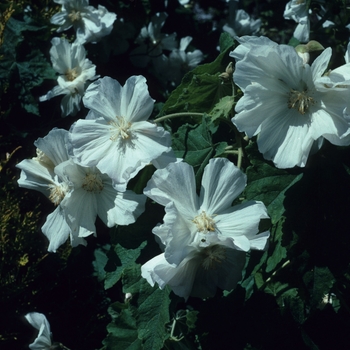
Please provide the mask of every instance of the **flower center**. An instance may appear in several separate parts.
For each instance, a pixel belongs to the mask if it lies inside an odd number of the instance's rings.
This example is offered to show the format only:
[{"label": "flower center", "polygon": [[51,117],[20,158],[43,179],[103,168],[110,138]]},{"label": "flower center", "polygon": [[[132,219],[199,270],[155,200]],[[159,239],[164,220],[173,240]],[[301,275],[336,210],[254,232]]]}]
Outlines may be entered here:
[{"label": "flower center", "polygon": [[69,68],[65,74],[65,76],[68,81],[72,81],[76,79],[79,75],[77,67],[71,69],[70,70]]},{"label": "flower center", "polygon": [[304,115],[308,109],[311,104],[315,104],[315,100],[311,97],[308,95],[308,91],[306,90],[301,92],[296,90],[291,89],[289,94],[288,107],[288,109],[293,108],[297,109],[299,113]]},{"label": "flower center", "polygon": [[69,190],[69,187],[67,183],[60,183],[59,185],[53,184],[51,184],[48,186],[50,190],[50,193],[49,198],[54,205],[59,205],[60,203],[64,198],[66,194]]},{"label": "flower center", "polygon": [[217,265],[222,263],[226,256],[225,252],[225,248],[219,245],[214,245],[216,246],[210,246],[203,249],[201,253],[202,253],[203,258],[202,265],[205,270],[214,269],[218,266]]},{"label": "flower center", "polygon": [[206,233],[210,231],[215,231],[215,222],[212,218],[212,217],[207,215],[205,211],[201,211],[203,212],[197,216],[193,219],[193,222],[197,225],[198,231]]},{"label": "flower center", "polygon": [[131,123],[126,121],[123,117],[116,116],[116,120],[114,121],[110,121],[109,124],[113,127],[109,130],[111,130],[111,135],[110,140],[115,141],[119,138],[119,136],[124,140],[128,139],[131,135],[129,130],[132,124]]},{"label": "flower center", "polygon": [[102,180],[99,174],[93,173],[87,173],[83,181],[82,188],[87,191],[90,192],[96,193],[100,193],[103,189],[104,188]]},{"label": "flower center", "polygon": [[72,22],[75,22],[80,20],[81,19],[81,15],[79,11],[73,10],[69,13],[69,15],[68,16]]}]

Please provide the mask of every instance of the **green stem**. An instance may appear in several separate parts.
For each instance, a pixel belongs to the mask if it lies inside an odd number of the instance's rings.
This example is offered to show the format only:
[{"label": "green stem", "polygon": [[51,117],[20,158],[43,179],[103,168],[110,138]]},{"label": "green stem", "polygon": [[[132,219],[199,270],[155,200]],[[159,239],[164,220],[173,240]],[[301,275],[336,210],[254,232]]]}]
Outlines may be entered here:
[{"label": "green stem", "polygon": [[234,154],[239,156],[240,154],[239,150],[225,150],[224,153],[227,154]]},{"label": "green stem", "polygon": [[175,113],[163,116],[153,120],[156,123],[169,119],[178,117],[189,116],[203,116],[203,113],[189,112],[181,112],[179,113]]}]

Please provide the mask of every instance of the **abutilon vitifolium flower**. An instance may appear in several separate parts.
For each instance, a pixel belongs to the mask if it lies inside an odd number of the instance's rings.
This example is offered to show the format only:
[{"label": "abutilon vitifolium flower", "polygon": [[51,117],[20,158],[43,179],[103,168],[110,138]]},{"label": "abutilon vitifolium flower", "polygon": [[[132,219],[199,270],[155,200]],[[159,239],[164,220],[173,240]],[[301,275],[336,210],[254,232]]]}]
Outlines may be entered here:
[{"label": "abutilon vitifolium flower", "polygon": [[54,0],[54,2],[62,5],[61,11],[54,15],[51,19],[51,23],[59,26],[56,32],[61,32],[67,30],[72,27],[76,30],[76,42],[83,44],[87,42],[95,43],[112,31],[114,22],[116,18],[116,14],[107,11],[105,7],[99,4],[97,9],[92,6],[89,6],[89,0]]},{"label": "abutilon vitifolium flower", "polygon": [[113,180],[113,184],[118,191],[125,191],[128,181],[132,178],[145,166],[166,152],[170,151],[171,138],[169,133],[155,124],[147,121],[153,109],[154,101],[149,95],[146,80],[143,76],[133,76],[128,79],[123,87],[115,80],[109,77],[104,77],[91,84],[85,94],[83,100],[85,107],[90,109],[86,119],[77,121],[71,128],[69,137],[71,146],[70,152],[77,163],[83,166],[96,166],[102,173],[106,173]]},{"label": "abutilon vitifolium flower", "polygon": [[292,46],[279,45],[264,37],[248,37],[236,38],[241,43],[230,55],[236,59],[236,65],[232,80],[240,87],[244,94],[236,105],[236,115],[231,119],[239,131],[244,131],[249,138],[258,135],[257,143],[259,150],[263,155],[265,159],[272,160],[277,168],[290,168],[296,166],[305,166],[310,153],[317,151],[322,145],[324,139],[338,146],[345,146],[350,144],[350,119],[346,112],[349,106],[350,81],[341,68],[325,74],[331,55],[331,48],[327,49],[319,56],[315,60],[311,66],[303,61]]},{"label": "abutilon vitifolium flower", "polygon": [[285,19],[290,19],[294,20],[298,24],[293,34],[294,37],[301,42],[308,42],[310,35],[310,28],[309,9],[306,0],[290,0],[286,5],[285,10],[283,15]]},{"label": "abutilon vitifolium flower", "polygon": [[149,24],[141,29],[141,31],[135,42],[140,45],[138,47],[131,51],[130,56],[131,61],[135,66],[140,67],[145,67],[151,60],[161,56],[164,50],[172,51],[172,50],[177,48],[176,35],[175,33],[171,34],[165,34],[160,32],[168,15],[164,12],[161,13],[156,13],[152,18]]},{"label": "abutilon vitifolium flower", "polygon": [[75,115],[80,109],[80,103],[88,81],[96,79],[96,66],[92,64],[92,62],[86,58],[86,52],[83,46],[77,43],[70,44],[66,39],[54,37],[51,42],[53,47],[50,50],[50,55],[54,70],[58,73],[57,85],[45,95],[40,97],[39,101],[45,101],[59,95],[65,95],[62,100],[61,107],[62,117],[70,115]]},{"label": "abutilon vitifolium flower", "polygon": [[259,220],[268,218],[266,208],[262,202],[256,201],[249,201],[235,206],[231,204],[243,190],[246,185],[246,177],[235,165],[223,157],[210,160],[204,171],[199,197],[196,192],[195,179],[193,168],[185,163],[173,163],[155,172],[144,191],[147,196],[165,207],[164,223],[156,226],[153,230],[163,249],[164,253],[154,258],[142,266],[142,275],[152,286],[156,281],[162,289],[167,283],[175,293],[186,298],[190,295],[204,297],[213,295],[218,287],[225,289],[232,289],[240,279],[245,260],[245,253],[252,249],[264,250],[269,236],[268,230],[259,234]]}]

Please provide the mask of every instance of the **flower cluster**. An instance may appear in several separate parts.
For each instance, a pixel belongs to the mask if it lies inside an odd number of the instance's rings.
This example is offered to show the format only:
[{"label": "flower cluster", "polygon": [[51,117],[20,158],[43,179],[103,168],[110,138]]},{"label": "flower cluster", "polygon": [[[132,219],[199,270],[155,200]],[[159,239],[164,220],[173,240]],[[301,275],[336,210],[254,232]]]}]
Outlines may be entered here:
[{"label": "flower cluster", "polygon": [[196,189],[193,168],[185,163],[170,164],[165,168],[156,171],[144,191],[146,195],[165,207],[166,214],[164,218],[164,223],[154,228],[153,232],[157,237],[164,252],[142,266],[142,275],[152,286],[157,282],[160,288],[169,285],[176,294],[187,299],[190,295],[204,298],[214,295],[217,287],[228,290],[232,290],[241,279],[241,273],[245,263],[245,253],[252,249],[264,250],[266,246],[269,235],[268,231],[258,234],[260,220],[269,218],[264,204],[257,201],[250,201],[231,207],[232,202],[243,190],[246,184],[246,176],[226,158],[217,158],[210,160],[204,171],[201,188],[200,195],[196,195]]},{"label": "flower cluster", "polygon": [[[156,74],[163,80],[168,81],[176,85],[180,82],[182,77],[185,73],[198,65],[204,58],[202,51],[196,50],[190,52],[186,52],[189,44],[193,38],[189,36],[181,39],[180,44],[176,41],[176,33],[168,35],[161,32],[163,26],[167,17],[167,13],[155,13],[148,25],[142,28],[140,33],[135,42],[140,45],[130,53],[130,58],[133,64],[138,67],[146,67],[151,61]],[[169,55],[164,54],[169,51]]]},{"label": "flower cluster", "polygon": [[[284,220],[289,214],[282,203],[282,198],[293,184],[294,171],[281,171],[274,168],[306,167],[310,157],[327,142],[337,146],[350,146],[350,42],[345,55],[345,64],[329,71],[332,50],[311,39],[314,19],[320,20],[319,28],[336,24],[319,16],[326,10],[321,1],[317,10],[310,6],[310,1],[294,0],[287,2],[283,17],[298,23],[291,42],[299,41],[295,47],[274,42],[266,36],[255,36],[260,32],[269,32],[266,25],[267,11],[261,11],[263,19],[257,19],[258,5],[251,15],[238,7],[240,2],[236,0],[221,1],[217,8],[208,5],[202,8],[198,1],[164,1],[161,6],[147,9],[148,1],[141,2],[144,19],[135,25],[126,19],[133,18],[132,10],[140,4],[121,1],[112,5],[126,15],[124,19],[100,5],[96,8],[89,5],[89,0],[53,0],[62,7],[50,20],[59,34],[71,28],[75,31],[75,40],[55,36],[51,41],[50,58],[57,77],[57,85],[38,100],[45,101],[62,94],[61,113],[63,117],[77,115],[82,105],[88,110],[83,119],[75,119],[68,130],[53,128],[46,136],[35,141],[36,156],[19,162],[16,166],[21,172],[17,183],[21,187],[39,191],[51,202],[53,210],[47,217],[42,229],[49,242],[47,251],[56,252],[68,239],[73,247],[87,244],[88,236],[97,235],[96,222],[98,217],[108,228],[135,223],[145,210],[147,200],[157,203],[151,206],[165,212],[162,222],[147,230],[147,242],[155,240],[161,249],[152,255],[144,249],[145,241],[136,248],[137,262],[121,256],[116,276],[103,270],[104,266],[99,271],[111,285],[122,280],[125,296],[120,319],[130,316],[131,324],[135,307],[144,297],[143,293],[160,293],[166,286],[186,301],[191,297],[205,298],[214,297],[219,289],[230,291],[244,278],[241,289],[246,288],[246,296],[256,287],[263,292],[279,277],[276,271],[283,271],[289,250],[297,242],[284,245]],[[213,62],[202,66],[182,79],[185,73],[193,69],[209,55],[199,50],[201,39],[187,34],[185,25],[180,38],[176,32],[164,33],[163,28],[168,16],[163,10],[173,8],[194,20],[196,29],[210,27],[211,34],[220,32],[220,57]],[[108,55],[124,55],[113,75],[117,76],[127,61],[133,65],[121,75],[126,78],[124,86],[112,77],[96,75],[96,66],[86,57],[85,43],[89,45],[95,62],[108,62]],[[44,314],[30,313],[24,317],[40,332],[29,348],[34,349],[49,349],[62,345],[53,343],[49,324]],[[263,183],[268,183],[265,172],[288,173],[288,178],[278,189],[278,200],[267,203]],[[150,121],[155,103],[149,92],[146,78],[134,71],[156,76],[150,79],[157,93],[165,98],[157,105],[160,117]],[[124,284],[123,277],[129,278],[124,259],[129,261],[139,285]],[[255,257],[251,250],[266,251],[255,270],[251,269]],[[262,168],[264,173],[256,176],[261,181],[254,191],[247,185]],[[270,224],[273,232],[277,232],[269,250]],[[256,158],[255,143],[266,161]],[[311,63],[310,52],[322,51]],[[92,46],[110,33],[111,39]],[[212,49],[216,54],[218,35]],[[142,226],[135,225],[135,236]],[[111,242],[111,253],[118,251]],[[111,257],[105,254],[104,264]],[[169,89],[176,89],[169,97]],[[344,46],[345,39],[336,48]],[[166,120],[163,127],[158,123]]]},{"label": "flower cluster", "polygon": [[40,191],[49,198],[56,207],[53,213],[48,216],[42,230],[50,242],[48,250],[54,252],[70,237],[71,245],[86,244],[85,237],[96,233],[95,220],[98,215],[109,228],[118,225],[127,225],[134,222],[144,209],[145,197],[129,191],[120,192],[113,188],[111,179],[94,167],[83,167],[74,163],[68,154],[67,146],[68,138],[68,131],[61,129],[53,129],[47,136],[34,142],[37,149],[37,157],[21,161],[17,166],[22,171],[18,182],[19,186]]}]

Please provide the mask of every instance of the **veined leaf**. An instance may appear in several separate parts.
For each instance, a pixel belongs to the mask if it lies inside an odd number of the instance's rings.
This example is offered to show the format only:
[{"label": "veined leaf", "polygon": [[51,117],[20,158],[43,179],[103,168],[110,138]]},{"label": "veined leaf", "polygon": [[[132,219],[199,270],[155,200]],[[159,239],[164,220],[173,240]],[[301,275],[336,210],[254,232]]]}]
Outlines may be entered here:
[{"label": "veined leaf", "polygon": [[130,304],[131,311],[136,320],[138,328],[138,336],[142,341],[144,350],[152,350],[161,349],[169,334],[166,331],[165,326],[169,321],[170,289],[166,287],[163,291],[157,286],[151,287],[147,281],[141,277],[141,271],[140,266],[135,266],[127,270],[122,279],[124,293],[131,293],[133,296],[132,301]]},{"label": "veined leaf", "polygon": [[185,75],[180,85],[173,91],[164,105],[161,114],[162,115],[181,112],[210,112],[223,96],[232,96],[232,86],[231,82],[225,84],[219,76],[223,72],[224,72],[228,64],[232,61],[229,55],[230,48],[228,48],[220,54],[214,62],[208,64],[200,65]]},{"label": "veined leaf", "polygon": [[108,263],[110,267],[113,263],[116,270],[106,272],[104,285],[105,289],[111,288],[115,284],[118,282],[125,270],[135,265],[135,261],[139,256],[141,251],[145,246],[147,242],[143,242],[138,248],[134,249],[127,249],[118,244],[115,245],[112,252],[108,253],[109,260]]},{"label": "veined leaf", "polygon": [[268,162],[263,160],[254,143],[245,148],[252,165],[248,167],[246,172],[248,179],[248,184],[244,192],[246,200],[259,200],[263,202],[267,208],[273,224],[277,223],[281,218],[285,210],[283,204],[285,197],[285,193],[288,189],[302,178],[302,174],[295,175],[286,170],[278,169]]},{"label": "veined leaf", "polygon": [[196,183],[199,185],[205,167],[211,158],[222,155],[227,145],[226,141],[213,144],[212,139],[212,135],[210,127],[207,122],[206,117],[203,117],[201,125],[194,125],[186,124],[180,127],[176,133],[174,133],[173,138],[172,146],[177,157],[184,158],[185,161],[194,167],[196,175]]}]

